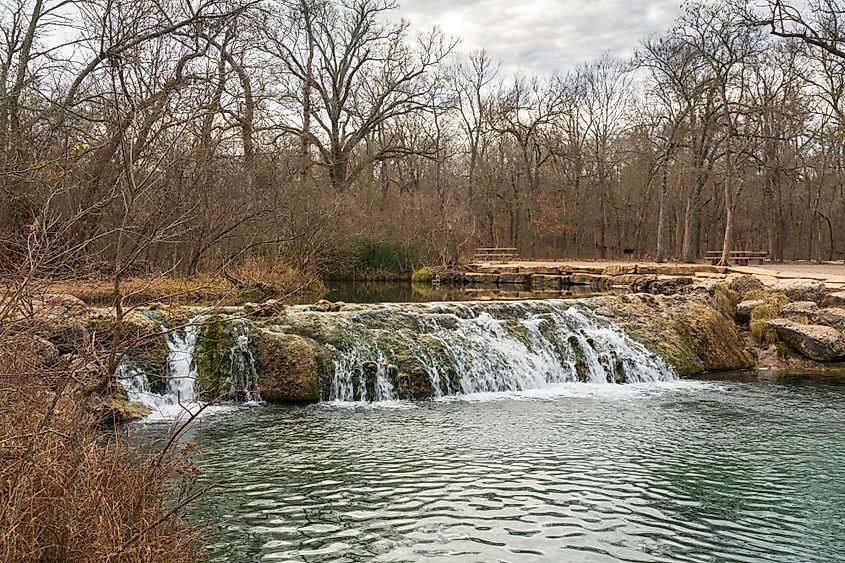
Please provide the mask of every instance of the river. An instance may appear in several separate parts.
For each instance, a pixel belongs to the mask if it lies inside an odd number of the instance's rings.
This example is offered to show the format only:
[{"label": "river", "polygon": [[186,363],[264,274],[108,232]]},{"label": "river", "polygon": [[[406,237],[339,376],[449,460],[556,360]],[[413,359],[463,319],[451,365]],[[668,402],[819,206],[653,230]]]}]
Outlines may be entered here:
[{"label": "river", "polygon": [[[252,406],[221,412],[199,419],[186,437],[202,446],[203,482],[220,485],[191,508],[192,519],[207,527],[208,552],[212,561],[465,561],[729,561],[826,562],[845,560],[845,387],[815,383],[770,383],[743,376],[727,380],[693,380],[624,385],[568,383],[533,392],[480,394],[426,402],[387,402],[373,405],[326,403],[308,406]],[[140,432],[157,432],[158,425],[150,425]]]}]

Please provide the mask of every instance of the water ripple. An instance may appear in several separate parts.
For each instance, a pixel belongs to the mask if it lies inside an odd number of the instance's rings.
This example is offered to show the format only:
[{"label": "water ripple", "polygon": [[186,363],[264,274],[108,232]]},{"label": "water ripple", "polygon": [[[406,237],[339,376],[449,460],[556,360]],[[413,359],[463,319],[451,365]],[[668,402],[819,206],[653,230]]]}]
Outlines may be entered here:
[{"label": "water ripple", "polygon": [[556,561],[825,562],[845,559],[845,388],[816,385],[784,386],[766,384],[682,382],[648,389],[560,389],[550,396],[489,397],[415,404],[410,408],[265,407],[201,420],[193,437],[207,453],[201,463],[208,480],[221,481],[222,487],[195,507],[195,517],[213,529],[210,557],[218,561]]}]

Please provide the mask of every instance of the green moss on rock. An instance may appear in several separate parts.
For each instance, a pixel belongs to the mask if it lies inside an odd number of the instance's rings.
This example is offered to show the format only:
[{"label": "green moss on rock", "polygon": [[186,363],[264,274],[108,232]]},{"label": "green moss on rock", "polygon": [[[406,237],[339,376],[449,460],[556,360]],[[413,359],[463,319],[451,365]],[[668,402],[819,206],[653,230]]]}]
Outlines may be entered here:
[{"label": "green moss on rock", "polygon": [[261,328],[253,333],[256,344],[256,358],[258,371],[261,375],[259,391],[263,399],[270,402],[315,402],[321,400],[320,380],[331,382],[330,363],[328,355],[322,347],[310,338]]}]

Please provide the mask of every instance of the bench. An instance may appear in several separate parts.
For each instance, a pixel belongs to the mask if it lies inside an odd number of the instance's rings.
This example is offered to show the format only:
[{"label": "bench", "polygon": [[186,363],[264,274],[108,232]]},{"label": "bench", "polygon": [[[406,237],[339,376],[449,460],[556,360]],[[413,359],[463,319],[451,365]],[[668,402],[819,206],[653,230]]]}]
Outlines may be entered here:
[{"label": "bench", "polygon": [[[750,261],[758,261],[761,265],[764,260],[768,259],[768,252],[762,251],[731,251],[729,254],[729,263],[735,263],[740,266],[747,266]],[[716,265],[721,261],[722,255],[722,250],[716,251],[706,251],[706,259],[709,260],[712,265]]]},{"label": "bench", "polygon": [[502,262],[516,259],[518,256],[516,248],[500,247],[495,247],[491,248],[477,248],[474,256],[473,261],[478,262]]}]

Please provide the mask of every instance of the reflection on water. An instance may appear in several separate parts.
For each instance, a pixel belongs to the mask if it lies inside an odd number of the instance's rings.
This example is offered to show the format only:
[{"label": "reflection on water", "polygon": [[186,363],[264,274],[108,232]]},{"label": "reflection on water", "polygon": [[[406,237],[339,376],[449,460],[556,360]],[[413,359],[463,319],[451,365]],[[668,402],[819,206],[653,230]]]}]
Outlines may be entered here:
[{"label": "reflection on water", "polygon": [[325,299],[350,303],[389,303],[451,301],[515,300],[542,299],[581,298],[612,293],[628,293],[628,290],[616,289],[609,291],[598,291],[588,286],[568,286],[562,291],[531,291],[515,286],[509,288],[505,286],[495,288],[446,285],[435,287],[429,284],[413,284],[409,282],[355,282],[331,282],[327,284],[328,290]]},{"label": "reflection on water", "polygon": [[544,393],[477,396],[449,401],[362,407],[315,406],[254,408],[204,419],[191,436],[203,446],[205,478],[223,485],[194,508],[194,517],[211,526],[210,555],[214,561],[741,561],[816,562],[845,561],[845,390],[842,386],[687,381],[644,385],[564,385]]}]

